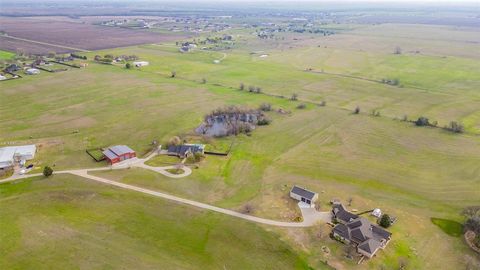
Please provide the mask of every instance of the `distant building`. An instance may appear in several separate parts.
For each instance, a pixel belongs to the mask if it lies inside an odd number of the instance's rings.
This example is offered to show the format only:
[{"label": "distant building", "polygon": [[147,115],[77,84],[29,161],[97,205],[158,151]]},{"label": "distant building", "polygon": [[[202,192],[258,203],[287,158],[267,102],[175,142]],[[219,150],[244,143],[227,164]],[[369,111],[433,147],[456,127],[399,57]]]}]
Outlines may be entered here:
[{"label": "distant building", "polygon": [[318,193],[313,192],[308,190],[304,188],[299,187],[295,185],[291,190],[290,193],[290,197],[298,201],[300,201],[305,203],[309,205],[313,205],[314,203],[318,198]]},{"label": "distant building", "polygon": [[136,152],[127,146],[125,145],[116,145],[118,146],[113,146],[103,151],[103,154],[109,163],[113,165],[113,164],[129,159],[136,157]]},{"label": "distant building", "polygon": [[133,65],[136,67],[148,66],[149,64],[149,62],[145,61],[136,61],[132,63],[134,64]]},{"label": "distant building", "polygon": [[36,145],[25,145],[23,146],[12,146],[0,148],[0,169],[6,169],[14,166],[16,162],[22,165],[28,160],[30,160],[34,158],[36,151]]},{"label": "distant building", "polygon": [[40,70],[35,68],[30,68],[26,69],[25,73],[28,75],[36,75],[40,73]]},{"label": "distant building", "polygon": [[201,153],[199,154],[204,154],[204,151],[205,145],[201,144],[186,144],[182,145],[173,145],[168,147],[168,155],[172,155],[177,156],[181,158],[185,158],[186,157],[190,154]]}]

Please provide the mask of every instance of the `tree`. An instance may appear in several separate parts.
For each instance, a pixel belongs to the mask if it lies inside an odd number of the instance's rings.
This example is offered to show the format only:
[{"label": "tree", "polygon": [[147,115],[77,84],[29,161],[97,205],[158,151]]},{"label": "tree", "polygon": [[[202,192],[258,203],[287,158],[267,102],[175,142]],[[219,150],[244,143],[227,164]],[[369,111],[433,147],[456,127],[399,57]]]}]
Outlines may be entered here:
[{"label": "tree", "polygon": [[463,133],[464,131],[464,126],[461,124],[455,121],[452,121],[447,128],[449,130],[456,133]]},{"label": "tree", "polygon": [[323,107],[326,106],[326,101],[323,101],[318,105]]},{"label": "tree", "polygon": [[181,144],[181,140],[178,136],[174,136],[170,139],[169,144],[170,145],[175,145],[173,146],[179,145]]},{"label": "tree", "polygon": [[418,118],[415,122],[416,125],[419,126],[426,126],[430,125],[429,120],[428,118],[422,116]]},{"label": "tree", "polygon": [[43,175],[46,177],[48,177],[52,175],[53,173],[53,169],[51,167],[47,166],[45,166],[43,171]]},{"label": "tree", "polygon": [[241,84],[240,82],[239,90],[244,90],[245,86],[243,82]]},{"label": "tree", "polygon": [[295,108],[300,109],[305,109],[306,108],[306,104],[302,103],[301,103]]},{"label": "tree", "polygon": [[262,103],[259,108],[262,111],[271,111],[272,107],[270,103]]},{"label": "tree", "polygon": [[475,232],[476,234],[480,234],[480,216],[473,216],[475,217],[468,218],[465,223],[464,226],[464,228],[465,230],[469,230]]},{"label": "tree", "polygon": [[389,215],[387,214],[383,214],[380,219],[379,224],[381,226],[384,228],[387,228],[391,226],[391,219]]},{"label": "tree", "polygon": [[476,216],[480,216],[480,206],[469,206],[463,209],[462,214],[463,215],[468,218],[470,218]]},{"label": "tree", "polygon": [[254,92],[255,90],[255,86],[249,86],[248,88],[249,92]]},{"label": "tree", "polygon": [[396,46],[394,50],[394,54],[398,55],[402,54],[402,49],[398,46]]},{"label": "tree", "polygon": [[174,71],[171,71],[171,78],[175,78],[176,76],[176,71],[172,70]]},{"label": "tree", "polygon": [[359,114],[360,112],[360,107],[358,106],[354,109],[353,113],[355,114]]},{"label": "tree", "polygon": [[260,87],[256,87],[255,92],[257,93],[261,93],[262,92],[262,88]]},{"label": "tree", "polygon": [[348,206],[351,206],[353,199],[352,197],[349,197],[347,201],[348,202]]},{"label": "tree", "polygon": [[202,84],[206,84],[207,80],[204,78],[202,78]]},{"label": "tree", "polygon": [[130,69],[131,68],[131,64],[130,63],[126,63],[125,67],[126,69]]},{"label": "tree", "polygon": [[298,94],[294,93],[293,93],[290,99],[294,101],[298,99]]}]

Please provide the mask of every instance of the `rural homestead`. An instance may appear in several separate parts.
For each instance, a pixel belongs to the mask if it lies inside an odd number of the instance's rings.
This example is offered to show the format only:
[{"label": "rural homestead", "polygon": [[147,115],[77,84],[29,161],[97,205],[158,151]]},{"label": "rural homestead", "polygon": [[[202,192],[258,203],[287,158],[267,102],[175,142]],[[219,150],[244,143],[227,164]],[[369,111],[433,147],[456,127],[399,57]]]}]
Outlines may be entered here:
[{"label": "rural homestead", "polygon": [[326,270],[480,270],[480,6],[477,0],[410,1],[232,0],[211,1],[131,0],[19,0],[0,3],[0,269],[120,269],[243,270],[247,269]]}]

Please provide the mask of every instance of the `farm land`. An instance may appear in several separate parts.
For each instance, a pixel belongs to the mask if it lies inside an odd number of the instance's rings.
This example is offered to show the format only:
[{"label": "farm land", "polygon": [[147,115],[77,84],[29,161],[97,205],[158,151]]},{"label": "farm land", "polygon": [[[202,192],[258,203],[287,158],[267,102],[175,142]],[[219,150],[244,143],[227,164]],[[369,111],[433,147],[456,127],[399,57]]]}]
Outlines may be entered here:
[{"label": "farm land", "polygon": [[[391,243],[374,258],[357,265],[356,261],[345,258],[345,246],[329,238],[330,228],[323,223],[307,229],[272,228],[98,184],[71,175],[55,175],[52,179],[34,178],[0,185],[0,209],[2,233],[0,265],[9,268],[27,268],[42,260],[45,268],[52,267],[68,254],[76,253],[62,267],[113,268],[128,265],[143,268],[171,265],[175,268],[217,268],[326,269],[330,266],[339,269],[461,269],[478,265],[478,258],[456,233],[447,234],[439,226],[454,232],[456,222],[462,222],[461,209],[480,202],[480,165],[480,60],[480,30],[469,26],[347,23],[324,25],[336,34],[324,36],[312,33],[276,32],[268,40],[257,37],[261,27],[235,28],[199,37],[233,35],[233,49],[216,51],[198,49],[181,54],[175,41],[191,41],[193,37],[143,38],[144,31],[103,26],[102,31],[138,31],[138,43],[119,44],[113,48],[114,41],[90,45],[74,39],[43,38],[20,29],[15,33],[29,39],[98,51],[81,53],[91,59],[96,55],[136,55],[150,65],[128,70],[122,65],[101,65],[90,60],[87,68],[58,73],[45,73],[0,83],[0,143],[38,144],[37,167],[55,164],[55,170],[102,166],[85,154],[85,149],[125,143],[141,154],[150,151],[152,139],[166,143],[173,135],[194,140],[193,131],[213,109],[229,105],[257,108],[263,103],[270,103],[275,110],[266,113],[272,120],[272,124],[257,128],[252,134],[212,140],[211,149],[232,149],[228,157],[208,156],[185,178],[173,179],[138,168],[91,173],[109,179],[239,211],[249,206],[253,215],[290,222],[300,214],[296,206],[288,197],[289,187],[297,184],[319,192],[320,209],[328,212],[330,199],[352,200],[352,207],[361,211],[379,207],[399,219],[389,230],[394,234]],[[466,132],[456,134],[441,128],[453,121],[463,123]],[[426,116],[439,127],[418,127],[410,121]],[[238,90],[241,83],[262,88],[261,94]],[[157,164],[176,162],[175,158],[161,158],[150,162]],[[381,82],[398,79],[397,86]],[[94,27],[74,24],[79,30]],[[291,113],[278,113],[277,108]],[[213,62],[227,55],[220,63]],[[357,106],[360,114],[352,113]],[[398,46],[402,53],[394,54]]]}]

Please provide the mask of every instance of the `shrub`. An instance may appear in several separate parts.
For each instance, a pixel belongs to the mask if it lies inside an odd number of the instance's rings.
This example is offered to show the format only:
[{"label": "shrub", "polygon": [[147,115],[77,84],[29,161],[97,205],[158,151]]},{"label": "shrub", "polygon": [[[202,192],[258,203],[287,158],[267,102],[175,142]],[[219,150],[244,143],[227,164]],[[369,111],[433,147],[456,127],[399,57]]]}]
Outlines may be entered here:
[{"label": "shrub", "polygon": [[207,80],[204,78],[202,78],[202,84],[206,84]]},{"label": "shrub", "polygon": [[452,121],[447,128],[449,130],[455,133],[463,133],[464,131],[464,126],[461,124],[455,121]]},{"label": "shrub", "polygon": [[299,106],[298,104],[296,108],[299,109],[305,109],[306,108],[306,104],[302,103],[299,104]]},{"label": "shrub", "polygon": [[53,169],[51,167],[47,166],[45,166],[43,171],[43,175],[46,177],[48,177],[52,175],[53,173]]},{"label": "shrub", "polygon": [[255,90],[255,86],[249,86],[248,89],[249,92],[254,92]]},{"label": "shrub", "polygon": [[298,95],[295,93],[293,93],[290,99],[295,101],[296,100],[298,99]]},{"label": "shrub", "polygon": [[131,64],[130,63],[126,63],[125,67],[126,69],[130,69],[131,68]]},{"label": "shrub", "polygon": [[387,228],[391,226],[391,219],[389,215],[387,214],[383,214],[380,219],[379,224],[381,226],[384,228]]},{"label": "shrub", "polygon": [[359,114],[360,112],[360,107],[358,106],[354,109],[353,113],[355,114]]},{"label": "shrub", "polygon": [[240,83],[239,90],[243,90],[242,91],[246,88],[245,87],[244,83]]},{"label": "shrub", "polygon": [[175,78],[176,76],[176,71],[171,71],[171,78]]},{"label": "shrub", "polygon": [[416,125],[419,126],[428,126],[430,125],[429,120],[428,118],[422,116],[418,118],[415,122]]},{"label": "shrub", "polygon": [[270,103],[262,103],[259,108],[262,111],[271,111],[272,107]]},{"label": "shrub", "polygon": [[255,92],[258,93],[262,93],[262,88],[260,87],[256,87]]},{"label": "shrub", "polygon": [[263,119],[258,120],[257,125],[261,126],[264,125],[269,125],[271,122],[271,120],[266,118],[261,118]]}]

